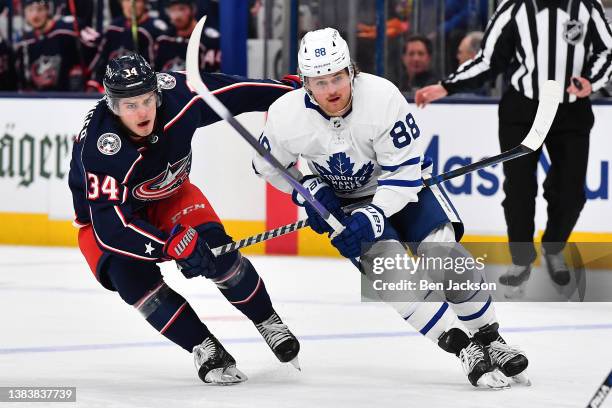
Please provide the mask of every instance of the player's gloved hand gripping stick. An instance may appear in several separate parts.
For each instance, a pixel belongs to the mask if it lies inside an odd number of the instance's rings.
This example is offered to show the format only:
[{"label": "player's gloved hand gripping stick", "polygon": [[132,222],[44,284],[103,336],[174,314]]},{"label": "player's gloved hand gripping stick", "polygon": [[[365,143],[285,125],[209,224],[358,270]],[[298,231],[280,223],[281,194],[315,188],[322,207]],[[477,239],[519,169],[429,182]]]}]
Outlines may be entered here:
[{"label": "player's gloved hand gripping stick", "polygon": [[198,276],[214,276],[216,270],[214,262],[214,256],[210,249],[202,238],[200,238],[198,233],[193,227],[177,224],[170,233],[170,236],[163,248],[163,253],[165,258],[175,260],[179,268],[185,277],[189,279]]}]

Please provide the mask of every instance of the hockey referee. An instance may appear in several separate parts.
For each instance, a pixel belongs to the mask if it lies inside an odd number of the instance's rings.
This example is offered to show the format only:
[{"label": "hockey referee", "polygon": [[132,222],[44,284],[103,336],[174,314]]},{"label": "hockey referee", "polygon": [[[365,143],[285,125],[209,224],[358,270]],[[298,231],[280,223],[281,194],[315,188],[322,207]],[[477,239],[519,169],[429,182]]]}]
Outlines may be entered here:
[{"label": "hockey referee", "polygon": [[[488,80],[503,72],[507,73],[510,85],[499,103],[499,139],[502,152],[519,145],[528,132],[536,113],[540,86],[547,80],[557,80],[565,90],[557,115],[545,142],[550,157],[551,165],[543,185],[545,198],[548,204],[548,220],[542,240],[543,253],[552,279],[558,284],[565,285],[570,281],[570,276],[562,251],[586,201],[584,188],[588,161],[589,134],[594,122],[589,95],[605,86],[612,74],[612,31],[606,19],[600,0],[506,0],[500,4],[488,24],[479,53],[439,84],[421,88],[415,95],[416,104],[421,107],[444,96],[480,87]],[[499,279],[502,284],[515,286],[525,281],[531,272],[531,265],[537,257],[533,241],[534,232],[535,200],[538,188],[536,172],[540,154],[531,154],[503,163],[505,179],[503,186],[505,197],[503,204],[513,264],[505,275]]]}]

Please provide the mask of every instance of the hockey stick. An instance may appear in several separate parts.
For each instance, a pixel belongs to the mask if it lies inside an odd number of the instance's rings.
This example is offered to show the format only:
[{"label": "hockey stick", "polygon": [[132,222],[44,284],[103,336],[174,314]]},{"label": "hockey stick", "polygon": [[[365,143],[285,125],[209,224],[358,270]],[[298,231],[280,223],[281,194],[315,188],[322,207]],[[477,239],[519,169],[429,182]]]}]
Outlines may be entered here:
[{"label": "hockey stick", "polygon": [[[494,164],[511,160],[538,150],[542,145],[555,117],[561,92],[560,85],[554,81],[546,81],[542,88],[542,94],[533,124],[527,135],[520,145],[503,153],[439,175],[423,179],[423,184],[428,187],[486,167]],[[294,223],[285,225],[244,239],[239,241],[212,249],[213,253],[217,256],[296,231],[308,225],[307,220],[301,220]]]},{"label": "hockey stick", "polygon": [[[289,224],[248,237],[244,239],[211,249],[212,253],[216,256],[223,255],[230,252],[274,238],[294,232],[309,225],[308,219],[303,219],[291,224]],[[344,212],[349,213],[356,209],[369,203],[369,200],[365,200],[347,206],[342,208]]]},{"label": "hockey stick", "polygon": [[201,34],[207,17],[205,15],[196,25],[191,35],[188,43],[186,59],[186,67],[187,81],[196,91],[207,105],[222,119],[228,122],[241,136],[246,141],[255,149],[258,154],[278,171],[283,177],[317,212],[332,228],[336,234],[341,232],[344,227],[328,210],[311,195],[307,188],[302,185],[289,170],[288,170],[269,152],[258,142],[256,138],[237,121],[231,113],[215,95],[211,93],[202,80],[199,71],[199,46]]},{"label": "hockey stick", "polygon": [[131,11],[131,29],[132,37],[134,45],[134,52],[139,53],[138,38],[138,24],[136,14],[136,9],[135,0],[131,0],[131,5],[130,3]]},{"label": "hockey stick", "polygon": [[304,219],[298,221],[298,222],[282,226],[278,228],[266,231],[262,233],[228,244],[211,249],[212,253],[216,257],[235,251],[248,246],[252,245],[296,231],[308,225],[308,219]]},{"label": "hockey stick", "polygon": [[597,408],[601,407],[612,386],[612,371],[611,371],[598,389],[595,394],[591,399],[586,407],[587,408]]},{"label": "hockey stick", "polygon": [[531,128],[521,144],[500,154],[442,174],[424,179],[424,185],[430,186],[483,168],[492,165],[519,157],[533,152],[537,150],[542,146],[555,117],[562,92],[561,86],[557,81],[549,80],[542,85],[539,102],[535,118]]}]

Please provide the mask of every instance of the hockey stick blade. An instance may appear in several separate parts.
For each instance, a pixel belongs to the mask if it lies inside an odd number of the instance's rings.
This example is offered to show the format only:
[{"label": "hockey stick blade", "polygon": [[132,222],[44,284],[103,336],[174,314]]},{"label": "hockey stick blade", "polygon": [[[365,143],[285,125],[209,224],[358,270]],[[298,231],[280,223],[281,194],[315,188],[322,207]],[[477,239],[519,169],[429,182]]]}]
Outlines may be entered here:
[{"label": "hockey stick blade", "polygon": [[553,123],[558,107],[562,93],[561,86],[556,81],[548,80],[543,85],[540,92],[541,96],[539,102],[535,118],[531,128],[521,144],[511,149],[496,155],[457,169],[435,176],[429,177],[424,179],[424,185],[430,186],[498,163],[507,161],[537,151],[542,145]]},{"label": "hockey stick blade", "polygon": [[542,86],[540,92],[540,98],[535,118],[531,128],[521,145],[533,151],[538,150],[542,145],[553,123],[558,107],[562,93],[561,85],[557,82],[552,80],[547,80]]}]

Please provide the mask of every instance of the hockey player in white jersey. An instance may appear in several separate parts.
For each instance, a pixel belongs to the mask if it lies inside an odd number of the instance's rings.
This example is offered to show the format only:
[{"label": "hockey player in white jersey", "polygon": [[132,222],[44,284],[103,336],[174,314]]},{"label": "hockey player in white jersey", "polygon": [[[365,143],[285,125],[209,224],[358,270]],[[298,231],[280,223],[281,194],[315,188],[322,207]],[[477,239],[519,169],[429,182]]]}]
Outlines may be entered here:
[{"label": "hockey player in white jersey", "polygon": [[[375,248],[372,243],[391,238],[410,244],[413,253],[420,254],[436,242],[458,242],[463,232],[462,222],[440,187],[422,188],[422,175],[431,168],[431,162],[423,157],[424,148],[419,127],[410,106],[395,85],[385,79],[359,71],[351,60],[347,44],[335,29],[328,28],[307,33],[302,40],[298,56],[299,71],[304,87],[284,95],[269,107],[268,120],[259,142],[287,168],[294,167],[299,157],[305,158],[313,175],[302,176],[302,183],[346,228],[332,239],[332,244],[347,258],[367,257],[362,248]],[[428,293],[419,301],[389,302],[402,317],[418,331],[438,344],[441,348],[458,356],[471,384],[503,389],[509,385],[508,376],[524,383],[528,382],[524,371],[529,361],[523,352],[507,345],[498,332],[499,327],[490,295],[485,291],[476,290],[471,292]],[[252,161],[255,172],[283,192],[292,193],[292,188],[272,166],[258,156]],[[317,213],[294,192],[294,201],[305,208],[311,228],[318,233],[332,233],[331,229]],[[367,198],[370,204],[346,216],[340,207]],[[439,295],[439,301],[431,301]]]}]

